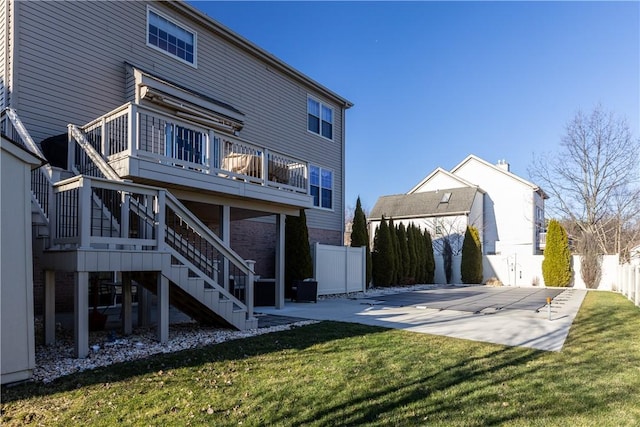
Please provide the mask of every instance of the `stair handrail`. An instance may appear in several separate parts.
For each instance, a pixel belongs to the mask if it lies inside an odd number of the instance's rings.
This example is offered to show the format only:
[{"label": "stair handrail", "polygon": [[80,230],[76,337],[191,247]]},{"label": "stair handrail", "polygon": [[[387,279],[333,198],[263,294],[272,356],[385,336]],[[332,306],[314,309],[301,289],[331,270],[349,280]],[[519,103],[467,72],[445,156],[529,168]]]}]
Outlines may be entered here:
[{"label": "stair handrail", "polygon": [[[53,170],[50,164],[47,163],[32,171],[32,199],[39,210],[41,215],[48,224],[49,221],[49,202],[53,189]],[[43,159],[46,159],[40,148],[34,141],[15,110],[10,107],[6,107],[2,112],[9,120],[25,146],[33,153]],[[46,188],[42,191],[38,191],[37,186],[39,181],[44,181]]]},{"label": "stair handrail", "polygon": [[228,259],[245,274],[255,274],[244,259],[234,251],[229,248],[210,228],[205,225],[171,193],[167,190],[166,195],[166,205],[174,210],[186,223],[197,231],[225,257]]},{"label": "stair handrail", "polygon": [[124,181],[104,158],[90,143],[82,130],[75,125],[69,123],[68,128],[70,137],[75,140],[79,147],[82,148],[89,158],[98,168],[105,178],[116,181]]},{"label": "stair handrail", "polygon": [[45,157],[40,148],[33,140],[26,128],[14,109],[10,107],[5,107],[4,112],[11,122],[13,126],[21,138],[26,147],[35,154],[44,159]]}]

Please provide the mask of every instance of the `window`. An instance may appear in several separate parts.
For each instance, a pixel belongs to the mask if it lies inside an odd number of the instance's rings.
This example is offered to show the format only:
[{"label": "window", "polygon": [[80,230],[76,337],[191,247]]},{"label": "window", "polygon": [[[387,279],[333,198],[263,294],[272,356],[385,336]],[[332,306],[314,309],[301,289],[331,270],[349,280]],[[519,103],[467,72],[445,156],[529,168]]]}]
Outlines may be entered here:
[{"label": "window", "polygon": [[147,19],[148,23],[147,44],[170,55],[175,57],[191,65],[196,66],[196,33],[172,21],[149,8]]},{"label": "window", "polygon": [[452,193],[448,192],[445,192],[443,195],[441,200],[440,203],[449,203]]},{"label": "window", "polygon": [[315,166],[310,166],[310,191],[313,198],[313,202],[314,206],[328,209],[332,209],[333,177],[332,171]]},{"label": "window", "polygon": [[333,139],[333,109],[310,97],[308,99],[308,129],[309,131],[322,136],[328,139]]}]

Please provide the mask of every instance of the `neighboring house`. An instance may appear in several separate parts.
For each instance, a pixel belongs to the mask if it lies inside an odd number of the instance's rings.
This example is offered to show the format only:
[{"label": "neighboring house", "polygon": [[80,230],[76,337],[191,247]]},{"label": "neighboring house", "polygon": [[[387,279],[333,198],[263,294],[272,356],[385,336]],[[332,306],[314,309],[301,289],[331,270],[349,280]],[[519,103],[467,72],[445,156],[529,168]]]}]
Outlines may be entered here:
[{"label": "neighboring house", "polygon": [[442,253],[446,241],[450,244],[453,255],[461,253],[462,241],[467,225],[478,225],[483,223],[483,191],[475,187],[465,187],[463,188],[449,188],[433,191],[426,191],[397,195],[383,196],[379,198],[369,216],[370,235],[375,237],[375,232],[383,216],[388,220],[392,218],[395,226],[401,223],[406,226],[412,223],[422,230],[428,230],[432,237],[435,253]]},{"label": "neighboring house", "polygon": [[371,237],[377,227],[382,216],[394,218],[394,223],[411,222],[430,232],[434,241],[434,250],[440,253],[442,245],[437,243],[448,239],[452,246],[454,254],[461,249],[462,238],[467,225],[472,225],[479,229],[484,254],[537,254],[541,252],[540,237],[544,230],[544,200],[548,198],[540,188],[510,172],[508,164],[503,161],[493,165],[471,154],[449,172],[439,167],[404,195],[384,196],[378,200],[369,217]]},{"label": "neighboring house", "polygon": [[[271,277],[275,285],[270,304],[284,306],[284,219],[305,208],[311,241],[341,246],[344,232],[345,114],[351,103],[184,2],[26,2],[11,0],[4,2],[0,11],[2,54],[0,58],[0,105],[3,109],[3,132],[28,145],[38,155],[42,149],[54,167],[43,167],[34,174],[34,208],[39,219],[34,270],[36,309],[44,312],[46,342],[54,341],[54,314],[67,300],[74,301],[75,351],[80,358],[88,354],[89,304],[89,289],[98,289],[100,277],[116,272],[113,278],[122,288],[124,332],[131,331],[131,283],[138,283],[158,296],[158,333],[161,341],[168,339],[168,304],[175,305],[198,320],[228,324],[240,329],[257,327],[252,298],[254,276]],[[71,288],[65,287],[64,277],[72,277]]]}]

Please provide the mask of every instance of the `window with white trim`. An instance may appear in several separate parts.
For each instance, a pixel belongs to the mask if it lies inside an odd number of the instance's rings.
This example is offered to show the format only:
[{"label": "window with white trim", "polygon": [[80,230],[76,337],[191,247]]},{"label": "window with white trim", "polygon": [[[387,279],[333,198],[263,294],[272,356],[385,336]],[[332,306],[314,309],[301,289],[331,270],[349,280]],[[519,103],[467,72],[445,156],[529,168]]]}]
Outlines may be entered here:
[{"label": "window with white trim", "polygon": [[195,67],[196,65],[196,56],[197,34],[193,31],[150,8],[147,8],[147,45],[161,51],[174,57]]},{"label": "window with white trim", "polygon": [[308,97],[308,130],[311,132],[332,140],[333,138],[333,122],[334,112],[332,108],[322,103],[311,97]]},{"label": "window with white trim", "polygon": [[313,202],[314,206],[327,209],[332,209],[333,207],[332,199],[333,195],[333,172],[330,170],[321,168],[317,166],[311,165],[310,168],[310,192],[313,197]]}]

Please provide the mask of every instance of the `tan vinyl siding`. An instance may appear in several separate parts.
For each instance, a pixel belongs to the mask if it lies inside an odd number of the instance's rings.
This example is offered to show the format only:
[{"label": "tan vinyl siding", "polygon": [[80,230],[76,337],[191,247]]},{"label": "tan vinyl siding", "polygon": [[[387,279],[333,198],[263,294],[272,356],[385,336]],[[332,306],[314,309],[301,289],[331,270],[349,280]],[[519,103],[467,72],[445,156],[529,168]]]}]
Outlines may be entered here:
[{"label": "tan vinyl siding", "polygon": [[[132,99],[132,81],[126,77],[125,61],[161,77],[231,105],[245,114],[245,126],[240,135],[252,142],[334,171],[333,212],[312,210],[307,213],[309,226],[332,230],[342,230],[343,150],[342,106],[323,94],[322,88],[304,84],[208,30],[203,25],[165,4],[152,3],[153,8],[197,32],[197,69],[146,45],[147,2],[18,2],[21,31],[17,40],[20,57],[16,64],[18,98],[15,103],[20,116],[36,141],[64,132],[68,123],[83,124]],[[330,141],[307,131],[307,98],[309,94],[334,108],[334,140]]]}]

